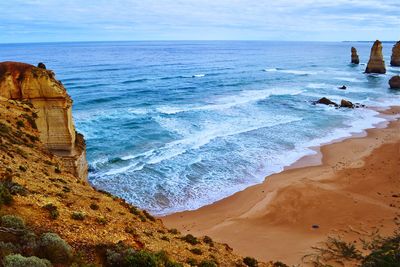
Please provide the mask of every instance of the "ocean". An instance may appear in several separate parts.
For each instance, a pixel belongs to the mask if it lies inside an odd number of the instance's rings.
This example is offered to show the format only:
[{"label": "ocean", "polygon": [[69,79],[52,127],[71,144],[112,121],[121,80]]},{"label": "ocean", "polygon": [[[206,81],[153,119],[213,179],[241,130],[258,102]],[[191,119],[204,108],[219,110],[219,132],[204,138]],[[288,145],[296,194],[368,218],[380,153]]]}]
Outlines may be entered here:
[{"label": "ocean", "polygon": [[[382,108],[400,104],[400,92],[388,89],[388,80],[394,75],[400,73],[400,68],[389,67],[392,44],[384,43],[384,53],[388,71],[386,75],[364,75],[372,43],[279,42],[209,41],[180,41],[176,42],[116,42],[0,44],[0,61],[19,61],[35,64],[43,62],[54,71],[74,100],[73,114],[77,130],[84,134],[87,142],[87,155],[90,166],[89,181],[95,187],[109,192],[156,215],[163,215],[179,211],[195,209],[228,196],[249,186],[262,182],[266,176],[280,171],[300,158],[315,153],[311,148],[337,139],[351,136],[384,121],[377,112],[367,108],[353,109],[337,108],[311,104],[323,96],[339,102],[342,98],[369,106]],[[357,66],[350,64],[350,47],[356,46],[362,63]],[[348,90],[338,90],[341,85],[346,85]]]}]

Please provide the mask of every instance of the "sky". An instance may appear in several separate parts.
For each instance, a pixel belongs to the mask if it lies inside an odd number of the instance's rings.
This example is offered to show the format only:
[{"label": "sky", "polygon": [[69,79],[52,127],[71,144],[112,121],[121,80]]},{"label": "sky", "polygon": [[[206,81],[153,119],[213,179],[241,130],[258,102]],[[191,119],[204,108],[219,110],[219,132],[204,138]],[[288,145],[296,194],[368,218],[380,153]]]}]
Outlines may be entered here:
[{"label": "sky", "polygon": [[248,0],[53,0],[0,0],[0,43],[40,42],[83,41],[164,40],[272,40],[295,41],[316,41],[394,40],[400,40],[400,0]]}]

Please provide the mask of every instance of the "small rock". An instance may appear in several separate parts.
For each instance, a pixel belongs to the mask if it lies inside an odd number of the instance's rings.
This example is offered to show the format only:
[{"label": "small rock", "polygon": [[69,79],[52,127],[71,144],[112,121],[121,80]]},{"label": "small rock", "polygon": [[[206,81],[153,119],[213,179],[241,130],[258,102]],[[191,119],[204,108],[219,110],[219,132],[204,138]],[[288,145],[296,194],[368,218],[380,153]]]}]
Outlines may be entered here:
[{"label": "small rock", "polygon": [[340,107],[353,108],[354,108],[354,104],[351,102],[347,100],[343,99],[342,98]]},{"label": "small rock", "polygon": [[344,85],[340,87],[337,89],[345,90],[348,88]]},{"label": "small rock", "polygon": [[322,98],[315,102],[315,103],[319,104],[330,105],[334,105],[336,107],[339,105],[337,104],[336,103],[332,101],[327,98],[324,97]]},{"label": "small rock", "polygon": [[315,224],[311,226],[313,227],[311,228],[315,229],[319,229],[319,225]]}]

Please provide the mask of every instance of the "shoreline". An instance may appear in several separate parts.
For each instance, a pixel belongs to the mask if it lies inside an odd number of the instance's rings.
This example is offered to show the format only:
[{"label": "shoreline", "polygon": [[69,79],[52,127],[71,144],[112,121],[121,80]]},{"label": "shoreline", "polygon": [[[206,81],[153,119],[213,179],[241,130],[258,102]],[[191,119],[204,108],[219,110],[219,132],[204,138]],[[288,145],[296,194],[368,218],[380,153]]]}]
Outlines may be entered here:
[{"label": "shoreline", "polygon": [[[371,229],[376,225],[381,225],[382,232],[389,233],[394,229],[394,225],[388,226],[397,208],[384,208],[381,200],[376,200],[376,191],[372,196],[370,191],[392,186],[379,183],[367,192],[358,192],[359,188],[352,184],[358,181],[343,178],[343,173],[350,177],[357,177],[356,170],[369,169],[371,175],[384,166],[383,162],[374,168],[364,167],[364,162],[370,160],[375,161],[377,154],[385,154],[385,159],[389,160],[387,153],[390,143],[400,147],[400,107],[396,106],[385,110],[377,110],[381,117],[386,117],[388,121],[377,124],[361,133],[329,142],[318,147],[311,148],[317,154],[305,156],[288,166],[281,172],[267,176],[262,183],[254,185],[221,200],[193,211],[180,212],[161,217],[166,226],[199,235],[208,235],[217,241],[227,243],[238,253],[244,256],[252,256],[262,260],[279,260],[289,264],[301,264],[300,258],[310,252],[311,247],[326,239],[329,234],[348,234],[358,227]],[[367,183],[359,185],[360,189],[377,183],[376,177]],[[369,217],[375,212],[378,217],[386,218],[384,223]],[[394,164],[391,170],[400,172],[400,165]],[[340,220],[334,216],[335,212],[339,214],[345,213]],[[351,205],[355,203],[363,208],[363,212]],[[370,218],[370,222],[364,222],[363,216]],[[311,228],[313,224],[318,225],[318,229]],[[366,232],[363,228],[357,232]],[[362,220],[361,225],[354,225]],[[315,203],[326,204],[317,206]]]}]

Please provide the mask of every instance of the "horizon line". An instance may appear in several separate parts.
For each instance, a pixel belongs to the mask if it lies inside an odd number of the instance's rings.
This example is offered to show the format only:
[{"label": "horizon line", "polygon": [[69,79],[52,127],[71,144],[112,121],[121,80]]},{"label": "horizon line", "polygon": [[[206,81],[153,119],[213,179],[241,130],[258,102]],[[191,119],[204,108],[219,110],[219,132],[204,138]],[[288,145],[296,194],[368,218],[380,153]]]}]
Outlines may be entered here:
[{"label": "horizon line", "polygon": [[[0,42],[0,45],[24,44],[45,44],[68,43],[96,43],[119,42],[298,42],[296,43],[303,42],[312,42],[327,43],[356,42],[360,43],[365,42],[373,42],[376,40],[350,40],[332,41],[310,40],[305,40],[301,41],[295,40],[256,40],[258,39],[250,40],[227,39],[221,40],[189,40],[179,39],[175,40],[170,40],[107,40],[73,41],[46,41],[42,42],[38,41],[30,42],[31,41],[23,42]],[[393,40],[383,40],[381,42],[385,43],[398,42]]]}]

